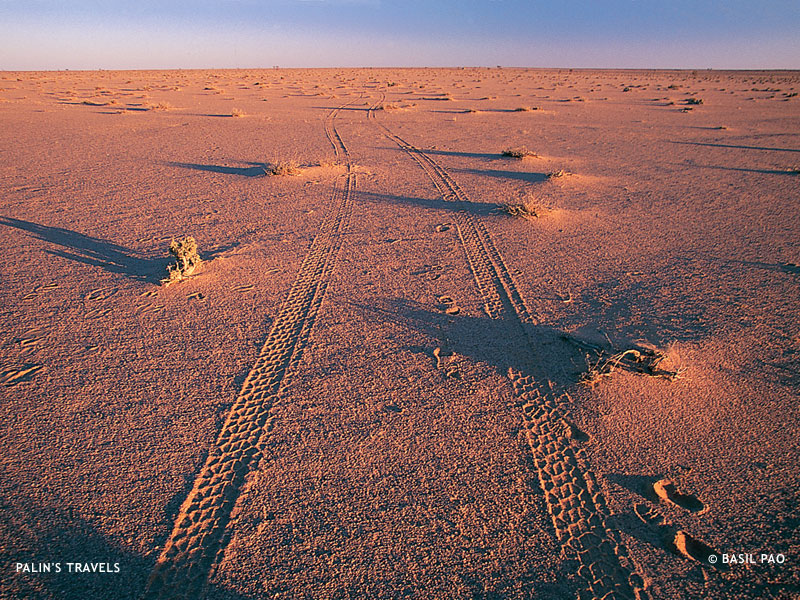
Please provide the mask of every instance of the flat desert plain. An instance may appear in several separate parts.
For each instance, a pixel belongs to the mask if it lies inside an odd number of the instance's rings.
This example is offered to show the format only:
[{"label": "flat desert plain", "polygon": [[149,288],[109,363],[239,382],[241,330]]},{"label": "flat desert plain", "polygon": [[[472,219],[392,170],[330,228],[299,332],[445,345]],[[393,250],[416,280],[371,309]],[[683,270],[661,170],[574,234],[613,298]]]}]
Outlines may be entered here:
[{"label": "flat desert plain", "polygon": [[[0,597],[42,599],[429,599],[800,598],[800,468],[798,396],[800,385],[800,73],[783,72],[525,70],[493,68],[0,73],[0,308],[2,315],[0,454]],[[193,236],[204,264],[182,280],[165,286],[171,241]]]}]

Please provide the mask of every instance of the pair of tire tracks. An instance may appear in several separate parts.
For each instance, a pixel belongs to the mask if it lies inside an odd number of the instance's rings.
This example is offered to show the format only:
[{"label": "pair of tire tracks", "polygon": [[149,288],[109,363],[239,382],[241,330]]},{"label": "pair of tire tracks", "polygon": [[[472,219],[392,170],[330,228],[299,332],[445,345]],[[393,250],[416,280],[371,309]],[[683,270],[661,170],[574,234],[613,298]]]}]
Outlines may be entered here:
[{"label": "pair of tire tracks", "polygon": [[[571,426],[565,418],[569,396],[555,394],[542,371],[535,377],[513,368],[508,371],[515,395],[522,407],[527,439],[534,461],[538,478],[555,531],[567,558],[573,562],[584,585],[579,592],[580,599],[645,599],[644,583],[617,532],[606,525],[610,513],[599,484],[589,467],[585,452],[574,439]],[[510,274],[507,266],[483,224],[465,209],[455,211],[455,220],[459,238],[489,317],[504,324],[510,335],[525,340],[527,348],[521,350],[531,364],[536,364],[538,343],[525,332],[525,325],[534,322]],[[367,115],[387,138],[399,146],[426,174],[438,191],[443,200],[467,207],[471,201],[445,169],[429,155],[397,135],[377,120],[373,109]]]},{"label": "pair of tire tracks", "polygon": [[273,407],[278,401],[301,357],[321,306],[349,223],[356,180],[349,153],[335,126],[334,119],[346,104],[331,111],[324,122],[325,134],[334,148],[336,158],[346,164],[346,177],[334,184],[329,215],[323,221],[297,276],[269,331],[266,341],[236,400],[233,405],[218,437],[178,514],[171,534],[152,572],[142,600],[201,598],[209,576],[221,558],[230,536],[228,525],[234,508],[248,474],[257,464],[264,448],[264,437],[274,426]]}]

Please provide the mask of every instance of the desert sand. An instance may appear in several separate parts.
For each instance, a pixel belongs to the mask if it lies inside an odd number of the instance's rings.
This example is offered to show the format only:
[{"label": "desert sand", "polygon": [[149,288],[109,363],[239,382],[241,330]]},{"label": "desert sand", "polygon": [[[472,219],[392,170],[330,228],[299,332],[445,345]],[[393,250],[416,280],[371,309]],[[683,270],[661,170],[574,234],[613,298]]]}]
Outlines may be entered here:
[{"label": "desert sand", "polygon": [[[0,464],[0,597],[40,599],[329,599],[800,598],[800,468],[798,394],[800,387],[800,72],[528,70],[470,68],[0,73],[0,309],[2,316]],[[203,263],[196,272],[165,287],[170,241],[194,237]],[[522,159],[503,154],[524,147]]]}]

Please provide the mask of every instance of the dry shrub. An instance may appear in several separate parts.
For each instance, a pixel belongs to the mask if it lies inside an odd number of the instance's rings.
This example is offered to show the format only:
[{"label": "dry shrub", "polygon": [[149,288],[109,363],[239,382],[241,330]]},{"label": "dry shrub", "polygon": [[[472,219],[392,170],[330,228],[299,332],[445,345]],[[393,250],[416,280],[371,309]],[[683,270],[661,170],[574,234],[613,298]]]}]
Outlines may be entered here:
[{"label": "dry shrub", "polygon": [[514,203],[508,203],[502,204],[499,208],[500,211],[514,217],[518,217],[530,220],[536,219],[544,216],[546,210],[542,204],[535,198],[529,196],[523,198],[520,202]]},{"label": "dry shrub", "polygon": [[294,160],[281,160],[269,166],[268,174],[274,176],[285,176],[296,175],[300,173],[300,170],[298,162]]},{"label": "dry shrub", "polygon": [[151,110],[166,111],[173,110],[175,107],[168,102],[161,102],[150,106]]},{"label": "dry shrub", "polygon": [[561,169],[559,170],[558,170],[547,173],[547,178],[550,179],[560,178],[566,176],[567,174],[566,170]]},{"label": "dry shrub", "polygon": [[198,269],[202,264],[202,259],[199,257],[197,244],[194,238],[190,236],[178,240],[172,239],[169,248],[169,252],[176,258],[176,263],[172,264],[167,267],[168,277],[161,280],[162,284],[166,286],[184,279],[188,277]]},{"label": "dry shrub", "polygon": [[232,117],[237,117],[235,118],[242,117],[243,117],[247,114],[241,109],[237,108],[233,108],[231,114]]},{"label": "dry shrub", "polygon": [[537,107],[518,107],[513,110],[513,112],[526,112],[539,110],[539,108]]},{"label": "dry shrub", "polygon": [[502,156],[507,157],[515,158],[521,160],[527,158],[538,158],[538,154],[534,152],[529,150],[524,146],[508,148],[502,151]]},{"label": "dry shrub", "polygon": [[[687,368],[680,363],[677,351],[673,346],[665,352],[654,348],[634,347],[609,356],[601,352],[595,362],[589,364],[587,371],[580,377],[580,383],[592,387],[598,383],[604,378],[609,377],[617,370],[621,370],[648,375],[673,381],[682,379]],[[665,367],[661,363],[669,363],[669,368]]]},{"label": "dry shrub", "polygon": [[388,102],[389,103],[383,103],[376,107],[376,110],[393,111],[399,111],[408,110],[412,109],[416,107],[415,103]]}]

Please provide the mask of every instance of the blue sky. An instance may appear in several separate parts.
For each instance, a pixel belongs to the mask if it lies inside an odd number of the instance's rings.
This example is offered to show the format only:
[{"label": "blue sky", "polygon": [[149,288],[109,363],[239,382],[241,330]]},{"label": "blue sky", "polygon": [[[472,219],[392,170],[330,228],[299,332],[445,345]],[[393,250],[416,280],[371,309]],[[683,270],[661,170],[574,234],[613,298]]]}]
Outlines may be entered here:
[{"label": "blue sky", "polygon": [[415,0],[142,0],[126,2],[91,0],[0,0],[0,70],[174,68],[383,66],[487,66],[667,68],[800,68],[800,0],[657,0],[460,0],[427,1]]}]

